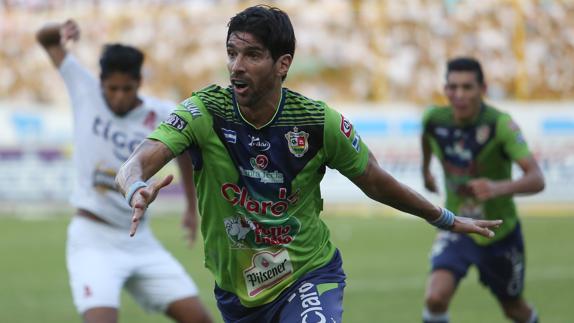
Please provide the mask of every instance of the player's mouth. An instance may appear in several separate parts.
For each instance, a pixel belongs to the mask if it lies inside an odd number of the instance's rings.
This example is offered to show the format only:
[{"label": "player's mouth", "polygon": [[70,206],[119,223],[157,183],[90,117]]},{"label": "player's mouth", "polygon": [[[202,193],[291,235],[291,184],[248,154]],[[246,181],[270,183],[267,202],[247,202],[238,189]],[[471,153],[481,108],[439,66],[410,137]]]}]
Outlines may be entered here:
[{"label": "player's mouth", "polygon": [[234,90],[237,95],[244,95],[249,88],[248,83],[245,81],[236,79],[232,79],[231,82],[232,86]]}]

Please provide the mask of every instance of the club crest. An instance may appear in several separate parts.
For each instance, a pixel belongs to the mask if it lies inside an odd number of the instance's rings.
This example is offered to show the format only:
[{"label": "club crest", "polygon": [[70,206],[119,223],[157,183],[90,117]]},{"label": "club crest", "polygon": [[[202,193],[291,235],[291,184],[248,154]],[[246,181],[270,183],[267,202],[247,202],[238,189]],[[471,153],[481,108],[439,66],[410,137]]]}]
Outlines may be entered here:
[{"label": "club crest", "polygon": [[298,127],[294,127],[293,130],[285,134],[285,138],[287,139],[288,147],[291,153],[296,157],[301,157],[307,152],[308,148],[308,140],[309,134],[303,131],[298,131]]}]

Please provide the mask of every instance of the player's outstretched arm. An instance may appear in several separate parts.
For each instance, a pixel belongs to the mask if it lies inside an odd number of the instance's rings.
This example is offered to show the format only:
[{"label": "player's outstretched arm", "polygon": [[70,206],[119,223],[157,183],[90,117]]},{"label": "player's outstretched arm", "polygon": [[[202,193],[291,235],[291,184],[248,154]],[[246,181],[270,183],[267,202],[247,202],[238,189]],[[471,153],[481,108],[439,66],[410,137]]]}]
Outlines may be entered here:
[{"label": "player's outstretched arm", "polygon": [[36,36],[37,41],[41,44],[48,54],[52,62],[56,67],[60,66],[66,55],[67,51],[65,46],[68,41],[75,41],[79,40],[80,34],[80,30],[78,25],[75,21],[70,19],[63,23],[55,23],[47,24],[37,31]]},{"label": "player's outstretched arm", "polygon": [[116,184],[121,193],[125,196],[128,203],[133,209],[132,226],[130,230],[130,236],[134,235],[148,205],[152,203],[161,189],[171,183],[173,176],[169,175],[160,181],[148,185],[145,182],[155,174],[174,157],[171,151],[166,145],[161,142],[153,140],[145,139],[135,150],[125,163],[121,166],[116,177]]},{"label": "player's outstretched arm", "polygon": [[455,216],[449,211],[440,207],[436,206],[412,189],[398,181],[381,168],[373,155],[369,152],[369,159],[365,173],[351,180],[369,197],[377,201],[402,211],[422,218],[426,220],[430,223],[440,228],[463,233],[476,233],[488,237],[494,236],[494,234],[490,229],[498,226],[503,222],[500,220],[491,221],[487,220],[477,220]]}]

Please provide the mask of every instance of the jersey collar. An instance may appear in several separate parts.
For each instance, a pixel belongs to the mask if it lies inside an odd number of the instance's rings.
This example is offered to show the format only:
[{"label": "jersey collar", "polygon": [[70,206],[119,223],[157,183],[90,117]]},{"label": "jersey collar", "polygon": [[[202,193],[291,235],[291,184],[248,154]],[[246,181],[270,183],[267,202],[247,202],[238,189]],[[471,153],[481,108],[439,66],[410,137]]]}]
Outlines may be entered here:
[{"label": "jersey collar", "polygon": [[281,93],[281,97],[276,110],[272,118],[265,124],[260,127],[257,127],[252,124],[246,119],[244,117],[242,114],[238,104],[233,93],[233,91],[231,91],[233,100],[233,106],[236,114],[242,121],[250,126],[254,129],[258,130],[268,126],[269,125],[276,121],[276,120],[281,113],[285,104],[286,90],[285,88],[282,88]]}]

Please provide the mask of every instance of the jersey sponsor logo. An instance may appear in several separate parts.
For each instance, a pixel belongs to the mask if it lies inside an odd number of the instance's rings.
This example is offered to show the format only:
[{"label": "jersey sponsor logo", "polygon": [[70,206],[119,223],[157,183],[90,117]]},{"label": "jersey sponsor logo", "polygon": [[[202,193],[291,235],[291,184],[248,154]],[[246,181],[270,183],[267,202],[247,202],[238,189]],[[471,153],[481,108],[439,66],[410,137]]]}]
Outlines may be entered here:
[{"label": "jersey sponsor logo", "polygon": [[237,136],[236,131],[224,128],[221,128],[226,142],[232,143],[235,144],[237,140]]},{"label": "jersey sponsor logo", "polygon": [[293,267],[287,250],[283,249],[275,253],[264,251],[253,255],[251,267],[243,271],[244,278],[247,289],[247,293],[250,297],[254,297],[265,290],[274,286],[293,274]]},{"label": "jersey sponsor logo", "polygon": [[202,116],[201,110],[197,107],[197,106],[191,99],[190,97],[182,102],[182,106],[186,109],[186,111],[190,113],[192,117],[192,120]]},{"label": "jersey sponsor logo", "polygon": [[477,143],[481,145],[488,141],[488,140],[490,136],[490,127],[487,125],[482,125],[476,129],[476,134],[475,139]]},{"label": "jersey sponsor logo", "polygon": [[340,117],[342,117],[340,127],[340,131],[348,138],[350,138],[352,131],[353,126],[352,125],[350,121],[343,116]]},{"label": "jersey sponsor logo", "polygon": [[262,152],[266,151],[270,149],[271,145],[268,141],[256,136],[248,135],[250,140],[249,144],[249,147],[256,149],[261,152]]},{"label": "jersey sponsor logo", "polygon": [[274,217],[281,217],[288,209],[290,204],[296,204],[299,197],[299,192],[298,190],[287,198],[286,193],[286,189],[280,187],[278,197],[280,201],[266,200],[261,201],[250,198],[247,187],[240,187],[233,183],[224,183],[221,187],[221,192],[224,199],[233,206],[240,206],[251,214],[270,215]]},{"label": "jersey sponsor logo", "polygon": [[268,158],[264,155],[259,155],[254,158],[250,158],[250,163],[253,169],[246,169],[241,166],[239,168],[241,175],[247,177],[251,178],[258,179],[263,183],[284,183],[284,175],[276,170],[271,172],[264,170],[268,164]]},{"label": "jersey sponsor logo", "polygon": [[[302,312],[300,314],[301,322],[306,322],[310,321],[308,317],[312,314],[313,318],[311,321],[316,322],[321,322],[326,323],[327,321],[326,316],[324,315],[319,293],[317,291],[316,285],[308,282],[307,282],[299,287],[298,291],[299,297],[301,301]],[[330,318],[334,321],[335,323],[334,319]],[[310,290],[315,289],[312,291]]]},{"label": "jersey sponsor logo", "polygon": [[352,142],[352,147],[358,152],[360,152],[360,142],[361,138],[360,137],[356,132]]},{"label": "jersey sponsor logo", "polygon": [[449,130],[447,128],[441,127],[436,127],[434,131],[437,136],[446,137],[448,137],[449,133]]},{"label": "jersey sponsor logo", "polygon": [[472,151],[470,149],[466,149],[465,147],[464,140],[460,140],[456,142],[451,146],[446,146],[445,149],[445,154],[450,155],[448,156],[456,157],[463,161],[470,161],[473,157]]},{"label": "jersey sponsor logo", "polygon": [[255,226],[251,220],[243,216],[238,216],[234,217],[231,217],[224,219],[224,223],[227,235],[233,243],[232,248],[247,248],[244,242],[246,238],[248,233],[255,230]]},{"label": "jersey sponsor logo", "polygon": [[266,155],[258,155],[254,158],[251,158],[250,160],[251,166],[255,168],[264,169],[268,166],[269,162],[269,161]]},{"label": "jersey sponsor logo", "polygon": [[294,156],[299,158],[303,156],[307,152],[309,147],[308,144],[308,140],[309,134],[303,131],[299,131],[297,127],[294,127],[293,130],[285,134],[285,138],[287,139],[288,147],[290,151]]},{"label": "jersey sponsor logo", "polygon": [[186,121],[175,113],[171,113],[167,120],[164,123],[172,127],[181,132],[187,125],[187,121]]},{"label": "jersey sponsor logo", "polygon": [[96,136],[101,138],[108,142],[111,142],[113,146],[113,153],[116,158],[122,162],[126,160],[129,156],[146,136],[145,134],[136,133],[128,134],[118,127],[114,127],[111,120],[106,121],[98,116],[94,120],[92,127],[92,133]]},{"label": "jersey sponsor logo", "polygon": [[296,237],[300,230],[301,225],[298,219],[294,217],[288,218],[284,223],[283,220],[280,224],[266,223],[251,219],[244,215],[237,215],[224,219],[225,230],[230,241],[232,249],[263,249],[272,246],[281,246],[290,244]]}]

